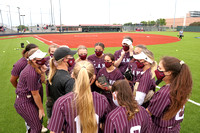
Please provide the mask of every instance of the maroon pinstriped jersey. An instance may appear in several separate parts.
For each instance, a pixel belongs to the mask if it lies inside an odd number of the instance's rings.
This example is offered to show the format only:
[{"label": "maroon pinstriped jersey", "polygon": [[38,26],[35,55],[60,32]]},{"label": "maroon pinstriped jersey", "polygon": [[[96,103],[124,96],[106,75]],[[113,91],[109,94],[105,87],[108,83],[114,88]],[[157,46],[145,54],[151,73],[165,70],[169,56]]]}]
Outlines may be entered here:
[{"label": "maroon pinstriped jersey", "polygon": [[163,120],[164,113],[168,110],[169,107],[171,102],[170,101],[170,85],[166,85],[162,87],[161,88],[161,89],[155,93],[149,104],[148,109],[151,112],[152,116],[153,125],[152,128],[152,132],[167,132],[165,133],[172,132],[179,132],[180,128],[180,124],[183,120],[184,114],[184,108],[179,110],[176,115],[176,116],[172,118],[169,120]]},{"label": "maroon pinstriped jersey", "polygon": [[[42,84],[40,79],[41,77],[42,76],[38,74],[32,66],[28,64],[23,70],[20,75],[18,84],[17,85],[16,94],[20,96],[22,96],[31,95],[31,91],[39,90],[43,90],[42,88]],[[40,93],[41,96],[43,96],[43,92],[42,94]]]},{"label": "maroon pinstriped jersey", "polygon": [[23,57],[17,61],[13,66],[13,68],[11,72],[11,75],[15,76],[19,76],[22,70],[26,67],[27,63],[27,59]]},{"label": "maroon pinstriped jersey", "polygon": [[121,106],[117,108],[110,112],[106,120],[104,133],[139,133],[151,133],[151,122],[152,124],[151,118],[147,111],[142,107],[138,105],[139,107],[139,112],[135,114],[134,118],[129,121],[128,120],[127,116],[127,112],[126,108]]},{"label": "maroon pinstriped jersey", "polygon": [[[128,66],[128,64],[130,61],[130,56],[128,51],[127,54],[126,52],[119,66],[118,67],[122,74],[124,74],[124,73],[126,70]],[[121,56],[122,49],[119,50],[114,53],[115,60],[118,60]]]},{"label": "maroon pinstriped jersey", "polygon": [[137,64],[134,62],[129,62],[128,66],[127,71],[128,69],[132,71],[131,72],[133,75],[133,83],[135,83],[137,79],[137,77],[143,70],[141,68],[137,68]]},{"label": "maroon pinstriped jersey", "polygon": [[[52,116],[50,122],[48,126],[48,129],[57,133],[60,133],[63,129],[63,127],[65,127],[64,131],[66,132],[64,133],[76,133],[79,129],[79,132],[81,128],[80,125],[79,115],[78,117],[76,109],[74,106],[74,92],[71,92],[61,97],[56,101],[54,105],[53,110]],[[105,118],[108,113],[110,110],[109,104],[105,96],[95,92],[92,93],[93,97],[93,101],[96,115],[97,122],[99,126],[100,121],[105,121]]]},{"label": "maroon pinstriped jersey", "polygon": [[143,92],[147,94],[149,90],[153,90],[155,91],[156,84],[155,83],[155,78],[152,79],[151,70],[151,68],[150,68],[143,73],[142,72],[137,75],[137,80],[135,81],[140,83],[139,84],[137,91]]},{"label": "maroon pinstriped jersey", "polygon": [[124,79],[124,77],[121,72],[120,72],[118,68],[116,68],[111,72],[107,72],[106,68],[105,67],[101,69],[100,69],[97,75],[97,80],[99,77],[104,75],[107,79],[110,85],[113,85],[115,81],[122,79]]},{"label": "maroon pinstriped jersey", "polygon": [[87,58],[94,66],[95,69],[96,67],[96,73],[98,73],[100,69],[105,67],[104,59],[104,55],[100,58],[99,58],[94,54],[87,57],[89,58]]}]

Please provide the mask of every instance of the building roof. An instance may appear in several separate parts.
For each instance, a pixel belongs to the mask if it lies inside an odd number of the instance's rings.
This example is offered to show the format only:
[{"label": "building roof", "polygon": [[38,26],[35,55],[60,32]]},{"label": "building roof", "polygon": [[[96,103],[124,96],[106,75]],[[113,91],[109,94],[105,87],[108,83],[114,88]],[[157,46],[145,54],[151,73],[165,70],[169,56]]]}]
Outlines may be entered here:
[{"label": "building roof", "polygon": [[113,26],[118,27],[123,25],[117,25],[105,24],[80,24],[80,26]]}]

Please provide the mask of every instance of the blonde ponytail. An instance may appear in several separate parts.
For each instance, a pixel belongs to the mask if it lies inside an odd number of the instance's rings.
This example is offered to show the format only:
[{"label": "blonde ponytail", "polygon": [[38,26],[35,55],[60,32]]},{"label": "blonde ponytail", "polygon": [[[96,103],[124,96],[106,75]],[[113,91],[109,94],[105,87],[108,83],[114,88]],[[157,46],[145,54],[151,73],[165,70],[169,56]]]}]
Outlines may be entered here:
[{"label": "blonde ponytail", "polygon": [[151,78],[152,80],[155,76],[155,71],[157,68],[157,63],[154,59],[154,55],[153,54],[150,50],[146,49],[143,51],[145,55],[146,54],[153,62],[151,65],[151,70],[152,78]]},{"label": "blonde ponytail", "polygon": [[75,100],[77,107],[77,112],[79,116],[81,125],[82,133],[93,133],[97,132],[98,126],[97,127],[97,122],[95,114],[95,110],[93,102],[93,98],[90,86],[90,80],[93,76],[94,72],[94,68],[92,64],[90,62],[86,61],[81,61],[77,63],[76,64],[73,70],[73,74],[75,78],[75,86],[74,90],[75,94],[76,95]]},{"label": "blonde ponytail", "polygon": [[54,65],[55,60],[54,57],[50,59],[50,64],[49,62],[50,66],[50,70],[48,75],[48,79],[51,86],[52,84],[52,79],[55,74],[56,70],[57,70],[55,64]]},{"label": "blonde ponytail", "polygon": [[153,62],[151,65],[151,68],[152,80],[155,76],[155,71],[157,68],[157,63],[158,62],[154,61]]}]

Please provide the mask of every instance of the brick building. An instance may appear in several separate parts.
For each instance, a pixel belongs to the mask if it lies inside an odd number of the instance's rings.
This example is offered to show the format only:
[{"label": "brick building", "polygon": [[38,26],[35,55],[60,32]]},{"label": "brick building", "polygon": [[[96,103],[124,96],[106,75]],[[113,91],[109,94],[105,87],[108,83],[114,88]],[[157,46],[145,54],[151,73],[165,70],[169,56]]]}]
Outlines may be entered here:
[{"label": "brick building", "polygon": [[[190,26],[188,25],[194,22],[200,22],[200,11],[191,11],[188,13],[187,14],[185,18],[175,18],[175,27],[180,26],[184,26],[182,25],[186,26]],[[166,26],[169,27],[173,27],[174,22],[174,18],[167,18],[166,21]]]}]

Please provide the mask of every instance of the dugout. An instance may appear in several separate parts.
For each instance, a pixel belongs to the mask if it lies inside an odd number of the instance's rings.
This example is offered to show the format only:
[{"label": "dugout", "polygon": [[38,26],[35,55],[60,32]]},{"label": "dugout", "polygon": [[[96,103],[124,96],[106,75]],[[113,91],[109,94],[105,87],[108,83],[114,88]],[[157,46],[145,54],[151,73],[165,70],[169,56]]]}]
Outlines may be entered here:
[{"label": "dugout", "polygon": [[[81,32],[82,30],[80,26],[78,25],[62,25],[62,32]],[[60,31],[61,30],[61,26],[60,25],[56,25],[57,31]]]},{"label": "dugout", "polygon": [[122,25],[105,25],[101,24],[103,25],[92,24],[94,25],[90,24],[82,24],[78,25],[82,28],[82,32],[121,32],[122,30]]}]

